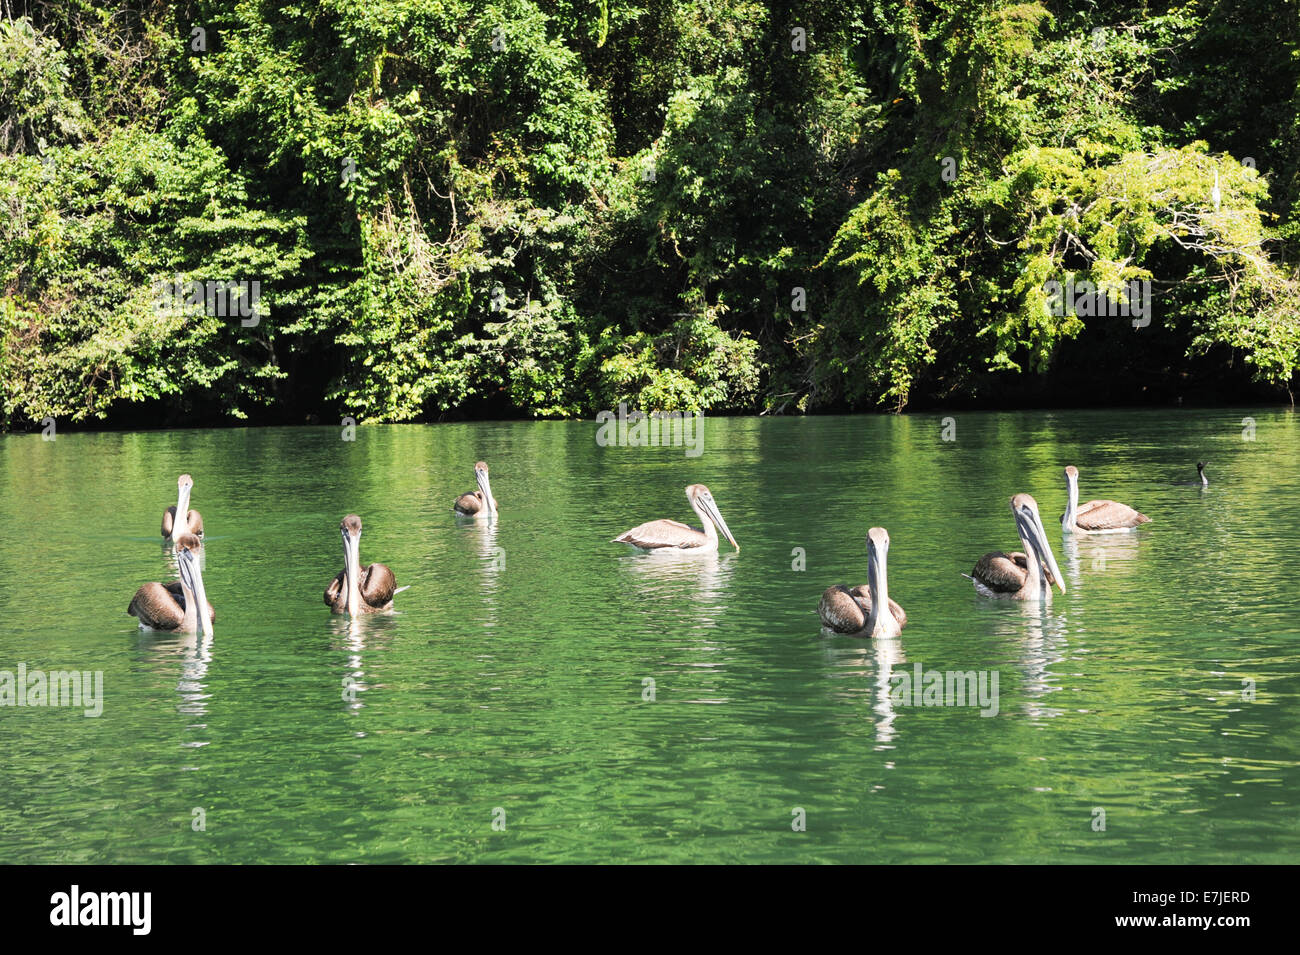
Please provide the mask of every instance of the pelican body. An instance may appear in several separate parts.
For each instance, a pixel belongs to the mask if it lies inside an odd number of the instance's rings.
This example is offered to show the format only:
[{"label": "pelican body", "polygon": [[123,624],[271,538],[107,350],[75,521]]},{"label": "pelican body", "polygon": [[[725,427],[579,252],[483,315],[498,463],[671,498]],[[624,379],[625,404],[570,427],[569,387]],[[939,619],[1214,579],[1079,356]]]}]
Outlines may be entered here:
[{"label": "pelican body", "polygon": [[491,491],[488,465],[480,460],[475,466],[474,471],[478,490],[461,495],[453,502],[453,509],[456,513],[467,516],[482,516],[495,517],[498,512],[497,503]]},{"label": "pelican body", "polygon": [[1150,521],[1149,517],[1124,504],[1109,500],[1093,500],[1078,506],[1078,469],[1071,465],[1065,468],[1068,498],[1067,509],[1061,519],[1062,527],[1065,532],[1084,533],[1108,533],[1128,531]]},{"label": "pelican body", "polygon": [[207,600],[198,553],[201,543],[194,534],[186,534],[176,539],[178,566],[181,579],[166,585],[155,582],[147,583],[138,589],[127,609],[127,613],[138,618],[142,629],[212,635],[215,611]]},{"label": "pelican body", "polygon": [[701,528],[692,527],[676,521],[665,519],[644,523],[620,535],[613,542],[626,543],[647,552],[673,552],[712,553],[718,550],[718,530],[739,551],[739,546],[722,517],[709,489],[701,484],[692,484],[685,489],[686,496],[701,523]]},{"label": "pelican body", "polygon": [[1047,538],[1035,500],[1029,494],[1021,493],[1011,498],[1010,504],[1024,552],[989,552],[979,560],[970,574],[977,592],[983,596],[1028,601],[1050,599],[1052,583],[1064,593],[1066,589]]},{"label": "pelican body", "polygon": [[825,627],[837,633],[869,636],[876,639],[897,637],[907,622],[906,612],[887,595],[887,556],[890,540],[885,528],[872,527],[867,534],[868,568],[868,585],[849,588],[844,585],[832,586],[823,593],[819,606],[819,614]]},{"label": "pelican body", "polygon": [[176,505],[168,508],[163,513],[161,525],[161,534],[164,539],[175,541],[187,534],[192,534],[201,540],[203,536],[203,521],[199,512],[188,508],[193,484],[192,476],[183,473],[178,479],[178,501]]},{"label": "pelican body", "polygon": [[344,567],[324,591],[324,602],[334,613],[345,613],[351,616],[392,610],[394,595],[399,592],[392,571],[383,563],[371,563],[362,572],[359,560],[359,543],[362,527],[361,519],[356,515],[347,515],[340,524],[344,555]]}]

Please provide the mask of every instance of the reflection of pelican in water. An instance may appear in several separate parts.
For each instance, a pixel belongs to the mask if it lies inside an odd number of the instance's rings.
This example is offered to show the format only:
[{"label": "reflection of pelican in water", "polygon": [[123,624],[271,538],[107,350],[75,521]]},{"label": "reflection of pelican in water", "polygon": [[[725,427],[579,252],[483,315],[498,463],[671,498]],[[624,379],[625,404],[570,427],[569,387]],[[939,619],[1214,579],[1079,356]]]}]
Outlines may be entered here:
[{"label": "reflection of pelican in water", "polygon": [[475,466],[474,471],[478,490],[460,495],[453,504],[453,511],[464,516],[485,516],[493,519],[498,513],[497,503],[491,491],[488,465],[480,460]]},{"label": "reflection of pelican in water", "polygon": [[897,637],[907,622],[906,614],[899,605],[888,597],[887,578],[887,557],[890,540],[885,528],[872,527],[867,534],[868,568],[868,586],[849,588],[844,585],[832,586],[823,593],[819,607],[819,614],[825,627],[837,633],[858,634],[875,638]]},{"label": "reflection of pelican in water", "polygon": [[374,616],[340,617],[331,618],[330,628],[336,639],[331,639],[331,647],[342,650],[346,655],[343,665],[342,688],[341,697],[346,709],[356,711],[364,706],[360,695],[377,685],[366,683],[363,656],[369,639],[381,645],[398,621],[396,617],[379,615]]},{"label": "reflection of pelican in water", "polygon": [[1067,535],[1063,538],[1062,547],[1067,569],[1072,581],[1077,584],[1086,562],[1088,570],[1101,573],[1117,570],[1121,572],[1131,570],[1140,550],[1138,535],[1087,535],[1083,536]]},{"label": "reflection of pelican in water", "polygon": [[1050,587],[1053,582],[1064,592],[1066,588],[1047,539],[1035,500],[1029,494],[1021,493],[1011,498],[1010,505],[1024,550],[1020,552],[990,552],[982,557],[968,576],[973,580],[976,591],[983,596],[1028,600],[1050,599]]},{"label": "reflection of pelican in water", "polygon": [[[897,715],[892,694],[895,685],[891,681],[893,669],[906,662],[902,640],[874,640],[868,645],[861,642],[847,643],[832,639],[821,641],[828,660],[833,667],[843,668],[843,675],[854,677],[854,685],[859,677],[872,677],[866,692],[871,699],[871,708],[877,717],[874,723],[874,734],[878,749],[888,749],[896,734],[894,725]],[[855,700],[862,695],[859,691],[852,694]],[[834,672],[832,676],[839,677],[840,672]]]},{"label": "reflection of pelican in water", "polygon": [[165,541],[178,540],[187,534],[192,534],[201,540],[204,533],[202,517],[198,511],[188,508],[193,484],[192,476],[183,473],[178,479],[178,501],[176,505],[168,508],[163,513],[161,525],[161,534]]},{"label": "reflection of pelican in water", "polygon": [[[212,658],[213,639],[211,632],[199,633],[185,633],[177,630],[174,635],[158,636],[151,634],[142,638],[140,646],[152,658],[166,667],[159,667],[159,673],[172,673],[171,660],[179,655],[181,665],[177,691],[182,701],[177,706],[178,712],[199,716],[205,714],[210,696],[204,683]],[[197,747],[205,744],[198,742],[188,742],[181,745],[188,747]]]},{"label": "reflection of pelican in water", "polygon": [[1065,467],[1065,473],[1068,497],[1067,508],[1061,519],[1063,530],[1067,532],[1084,533],[1110,533],[1127,531],[1150,521],[1149,517],[1124,504],[1109,500],[1092,500],[1082,505],[1078,505],[1078,470],[1073,465]]},{"label": "reflection of pelican in water", "polygon": [[1052,669],[1067,659],[1068,627],[1064,616],[1048,612],[1042,605],[1021,605],[1023,621],[1014,631],[1014,638],[1022,648],[1020,664],[1024,678],[1022,689],[1026,697],[1025,712],[1033,719],[1048,719],[1062,715],[1066,709],[1044,705],[1047,695],[1064,690],[1062,678]]},{"label": "reflection of pelican in water", "polygon": [[127,609],[127,613],[138,618],[142,629],[207,633],[211,634],[216,613],[207,600],[198,553],[202,544],[193,534],[187,534],[177,539],[177,558],[180,580],[166,585],[155,582],[145,584],[138,589]]},{"label": "reflection of pelican in water", "polygon": [[664,519],[644,523],[615,538],[614,542],[627,543],[644,551],[700,553],[716,552],[718,547],[717,531],[721,531],[738,552],[739,546],[722,517],[709,489],[700,483],[685,488],[686,495],[702,524],[702,528],[694,528],[676,521]]},{"label": "reflection of pelican in water", "polygon": [[361,572],[359,560],[359,542],[362,530],[362,520],[356,515],[348,515],[340,524],[344,552],[345,566],[328,586],[324,594],[324,602],[336,613],[346,613],[352,616],[392,610],[393,596],[408,587],[397,588],[392,571],[382,563],[371,563]]}]

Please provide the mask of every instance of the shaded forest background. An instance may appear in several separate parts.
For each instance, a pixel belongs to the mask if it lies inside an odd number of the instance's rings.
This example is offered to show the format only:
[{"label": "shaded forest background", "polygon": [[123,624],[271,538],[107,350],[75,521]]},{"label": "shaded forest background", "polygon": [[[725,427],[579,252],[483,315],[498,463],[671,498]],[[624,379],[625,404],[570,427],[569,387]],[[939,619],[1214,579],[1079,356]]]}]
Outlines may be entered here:
[{"label": "shaded forest background", "polygon": [[[380,0],[135,2],[0,0],[0,429],[27,429],[48,416],[83,427],[521,416],[586,416],[624,401],[641,410],[790,413],[934,406],[1288,400],[1300,357],[1300,290],[1296,270],[1300,157],[1300,14],[1291,0],[1249,2],[747,2],[743,0]],[[1132,280],[1152,283],[1151,323],[1049,310],[1044,284],[1074,278],[1112,295]],[[160,306],[160,282],[258,281],[259,321]]]}]

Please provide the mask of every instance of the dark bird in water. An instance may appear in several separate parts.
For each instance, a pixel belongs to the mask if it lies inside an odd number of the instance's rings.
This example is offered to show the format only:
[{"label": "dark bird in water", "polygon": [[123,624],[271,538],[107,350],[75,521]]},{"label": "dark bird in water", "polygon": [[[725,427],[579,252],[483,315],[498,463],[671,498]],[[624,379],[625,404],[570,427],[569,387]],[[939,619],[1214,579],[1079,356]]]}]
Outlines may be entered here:
[{"label": "dark bird in water", "polygon": [[140,628],[162,631],[194,632],[211,636],[216,612],[207,600],[198,553],[202,543],[194,534],[186,534],[176,539],[177,557],[180,579],[167,585],[155,582],[147,583],[138,589],[127,609],[127,613],[138,618]]},{"label": "dark bird in water", "polygon": [[324,602],[335,613],[354,615],[392,610],[394,596],[408,587],[397,588],[392,571],[383,563],[372,563],[362,571],[360,567],[359,551],[362,523],[358,515],[347,515],[340,524],[344,554],[344,567],[331,582],[324,593]]},{"label": "dark bird in water", "polygon": [[[890,540],[885,528],[872,527],[867,536],[868,568],[868,585],[849,588],[844,585],[832,586],[823,593],[819,606],[819,615],[825,627],[837,633],[866,635],[875,638],[897,637],[907,622],[906,612],[897,603],[888,597],[887,580],[887,556]],[[877,612],[875,608],[885,608],[883,612]]]},{"label": "dark bird in water", "polygon": [[193,534],[201,540],[204,534],[202,517],[198,511],[189,508],[189,504],[193,481],[189,474],[182,474],[178,479],[178,501],[176,505],[166,509],[162,517],[161,528],[162,537],[166,540],[176,540],[187,534]]},{"label": "dark bird in water", "polygon": [[685,489],[686,495],[702,524],[702,529],[671,520],[665,519],[644,523],[615,538],[613,542],[626,543],[647,552],[676,552],[709,553],[718,551],[718,529],[738,551],[739,546],[722,517],[709,489],[701,484],[692,484]]},{"label": "dark bird in water", "polygon": [[466,493],[457,498],[453,504],[453,509],[456,513],[467,516],[482,516],[495,517],[498,511],[497,503],[491,491],[488,465],[482,461],[475,463],[474,471],[478,490]]},{"label": "dark bird in water", "polygon": [[1204,471],[1205,467],[1205,462],[1199,460],[1196,465],[1198,474],[1198,480],[1191,482],[1183,482],[1177,486],[1183,486],[1208,487],[1209,483]]},{"label": "dark bird in water", "polygon": [[1093,500],[1078,506],[1078,469],[1068,465],[1065,470],[1068,498],[1067,509],[1060,519],[1065,532],[1088,533],[1107,533],[1128,531],[1152,519],[1125,504],[1109,500]]},{"label": "dark bird in water", "polygon": [[1064,593],[1066,589],[1043,527],[1036,502],[1029,494],[1021,493],[1011,498],[1010,504],[1024,552],[990,552],[981,558],[968,576],[973,580],[976,591],[983,596],[1021,600],[1050,599],[1051,585],[1055,584]]}]

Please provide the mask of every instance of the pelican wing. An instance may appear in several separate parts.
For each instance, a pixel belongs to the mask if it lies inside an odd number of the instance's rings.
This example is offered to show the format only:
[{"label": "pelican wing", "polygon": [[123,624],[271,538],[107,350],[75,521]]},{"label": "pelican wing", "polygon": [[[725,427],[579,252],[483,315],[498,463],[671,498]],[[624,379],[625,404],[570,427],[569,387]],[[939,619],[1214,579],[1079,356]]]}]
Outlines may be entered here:
[{"label": "pelican wing", "polygon": [[341,570],[327,587],[324,593],[324,603],[332,608],[345,607],[346,602],[343,590],[346,578],[346,570]]},{"label": "pelican wing", "polygon": [[191,509],[188,512],[189,532],[200,538],[203,536],[203,522],[201,514],[197,510]]},{"label": "pelican wing", "polygon": [[1028,563],[1026,555],[1022,553],[989,552],[980,559],[971,572],[971,577],[995,593],[1017,593],[1025,583],[1028,570]]},{"label": "pelican wing", "polygon": [[176,510],[174,505],[165,509],[162,517],[161,528],[161,536],[164,538],[171,538],[173,529]]},{"label": "pelican wing", "polygon": [[157,582],[151,582],[140,587],[127,608],[128,614],[137,617],[143,626],[156,630],[172,631],[181,627],[184,622],[184,605],[175,599],[170,589]]},{"label": "pelican wing", "polygon": [[829,588],[823,593],[818,610],[820,618],[825,626],[838,633],[856,633],[865,627],[869,610],[869,597],[867,608],[863,607],[849,588],[843,585],[837,585]]},{"label": "pelican wing", "polygon": [[459,513],[469,515],[477,514],[481,510],[483,503],[481,492],[471,492],[461,495],[453,504],[453,510]]},{"label": "pelican wing", "polygon": [[[184,611],[185,605],[184,591],[180,581],[173,581],[163,586]],[[209,601],[208,605],[209,619],[215,622],[215,610]]]},{"label": "pelican wing", "polygon": [[[872,607],[872,601],[868,585],[851,588],[842,585],[837,585],[826,590],[823,594],[819,608],[819,613],[824,624],[829,628],[840,633],[857,633],[866,627]],[[907,623],[906,613],[896,601],[889,599],[890,612],[901,628]]]},{"label": "pelican wing", "polygon": [[707,538],[703,531],[679,522],[667,519],[663,519],[644,523],[615,538],[614,542],[627,543],[643,549],[650,550],[665,548],[689,548],[700,547],[706,542]]},{"label": "pelican wing", "polygon": [[395,577],[390,569],[382,563],[372,563],[364,571],[360,585],[361,595],[366,604],[375,609],[386,609],[392,602],[396,589]]},{"label": "pelican wing", "polygon": [[1109,530],[1135,527],[1143,523],[1149,522],[1150,518],[1125,504],[1108,500],[1092,500],[1080,506],[1076,516],[1076,525],[1086,530]]}]

